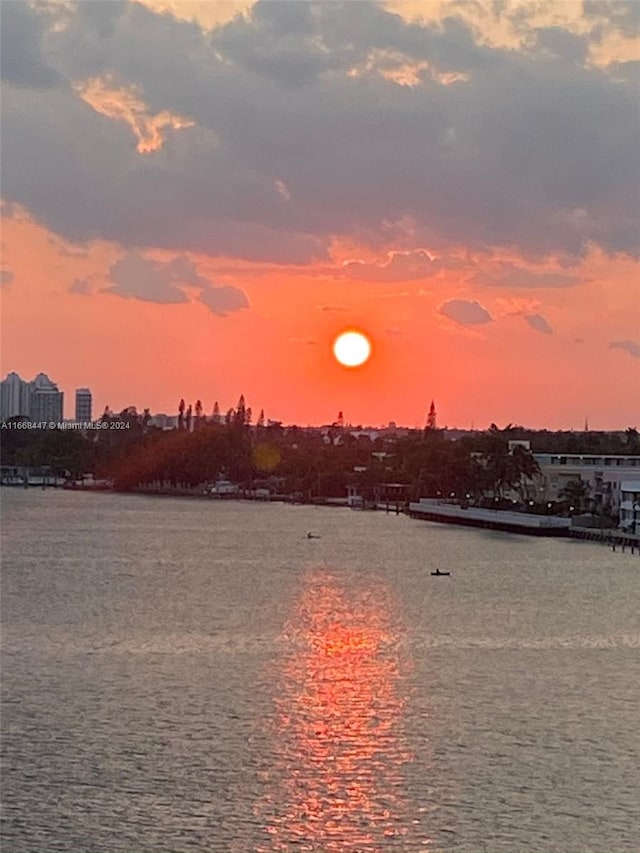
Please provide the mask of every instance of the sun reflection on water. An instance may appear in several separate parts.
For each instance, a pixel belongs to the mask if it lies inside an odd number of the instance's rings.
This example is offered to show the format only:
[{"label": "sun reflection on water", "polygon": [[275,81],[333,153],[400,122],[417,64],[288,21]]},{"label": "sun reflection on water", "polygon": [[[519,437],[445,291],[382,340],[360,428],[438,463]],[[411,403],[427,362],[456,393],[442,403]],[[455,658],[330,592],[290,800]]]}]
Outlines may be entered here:
[{"label": "sun reflection on water", "polygon": [[[403,738],[403,696],[399,680],[407,662],[400,657],[401,639],[398,627],[393,624],[391,597],[386,587],[347,592],[333,575],[315,575],[308,579],[295,610],[283,631],[286,650],[275,684],[275,711],[272,723],[276,758],[268,773],[269,792],[260,811],[270,837],[260,851],[348,851],[384,851],[393,846],[405,849],[416,823],[407,805],[402,769],[411,758]],[[423,837],[418,845],[424,850],[428,842]]]}]

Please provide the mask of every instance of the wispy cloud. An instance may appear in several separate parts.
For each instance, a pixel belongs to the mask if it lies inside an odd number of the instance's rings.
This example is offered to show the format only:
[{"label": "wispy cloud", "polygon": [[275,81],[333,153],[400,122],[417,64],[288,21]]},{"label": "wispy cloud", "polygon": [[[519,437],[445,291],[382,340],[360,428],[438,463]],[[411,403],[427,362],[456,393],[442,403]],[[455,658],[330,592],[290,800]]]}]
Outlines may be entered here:
[{"label": "wispy cloud", "polygon": [[339,313],[346,312],[347,310],[344,306],[325,305],[322,306],[318,306],[319,310],[324,311],[322,312]]},{"label": "wispy cloud", "polygon": [[76,278],[73,282],[69,289],[71,293],[83,295],[89,295],[91,292],[91,290],[88,279]]},{"label": "wispy cloud", "polygon": [[137,87],[118,82],[111,73],[106,73],[102,76],[89,79],[75,84],[74,88],[78,95],[97,112],[105,116],[128,124],[137,142],[137,151],[141,154],[147,154],[161,148],[166,138],[166,133],[169,128],[176,130],[193,126],[194,122],[165,110],[152,114],[145,104]]},{"label": "wispy cloud", "polygon": [[431,278],[444,269],[458,268],[462,265],[458,259],[443,260],[439,258],[432,257],[425,251],[420,250],[411,252],[396,252],[383,264],[352,261],[343,266],[343,271],[348,277],[361,280],[387,282],[404,281]]},{"label": "wispy cloud", "polygon": [[492,265],[490,269],[477,271],[469,282],[474,285],[493,287],[501,287],[519,289],[562,288],[575,286],[583,280],[579,276],[552,271],[537,271],[508,262],[500,262]]},{"label": "wispy cloud", "polygon": [[634,358],[640,358],[640,343],[630,340],[614,341],[610,343],[609,348],[614,349],[620,349],[625,351]]}]

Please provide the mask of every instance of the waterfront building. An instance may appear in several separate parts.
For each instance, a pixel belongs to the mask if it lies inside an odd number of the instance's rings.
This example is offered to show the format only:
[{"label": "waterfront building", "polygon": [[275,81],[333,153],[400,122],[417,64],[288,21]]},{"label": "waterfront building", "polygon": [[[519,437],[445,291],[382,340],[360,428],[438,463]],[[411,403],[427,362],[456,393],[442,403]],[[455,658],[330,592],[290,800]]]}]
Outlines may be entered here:
[{"label": "waterfront building", "polygon": [[64,395],[46,374],[39,373],[30,384],[31,388],[29,415],[33,422],[61,422],[63,418],[63,407]]},{"label": "waterfront building", "polygon": [[75,420],[79,422],[90,422],[92,419],[92,394],[90,388],[77,388],[75,394]]},{"label": "waterfront building", "polygon": [[30,408],[31,384],[20,378],[17,373],[11,372],[7,376],[0,384],[0,420],[5,421],[12,417],[23,416],[29,416]]},{"label": "waterfront building", "polygon": [[584,481],[590,486],[590,497],[607,506],[612,514],[616,514],[620,509],[621,499],[621,487],[623,482],[640,479],[640,456],[605,454],[545,454],[535,453],[534,457],[540,468],[543,479],[545,500],[556,500],[564,487],[571,481]]},{"label": "waterfront building", "polygon": [[640,471],[636,480],[626,480],[621,482],[620,489],[619,526],[621,530],[635,534],[640,533]]},{"label": "waterfront building", "polygon": [[164,430],[171,430],[176,428],[178,423],[178,417],[173,415],[169,415],[165,413],[158,413],[151,416],[149,420],[149,425]]},{"label": "waterfront building", "polygon": [[36,421],[60,422],[63,418],[63,403],[64,395],[45,373],[39,373],[32,382],[24,381],[17,373],[11,372],[0,384],[0,413],[2,421],[18,416],[24,416]]}]

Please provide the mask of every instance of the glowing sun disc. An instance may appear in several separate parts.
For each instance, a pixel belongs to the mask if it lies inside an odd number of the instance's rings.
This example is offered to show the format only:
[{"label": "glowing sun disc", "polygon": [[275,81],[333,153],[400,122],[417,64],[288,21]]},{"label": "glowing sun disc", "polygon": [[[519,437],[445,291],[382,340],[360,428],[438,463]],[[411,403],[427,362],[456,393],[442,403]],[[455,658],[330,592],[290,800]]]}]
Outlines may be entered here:
[{"label": "glowing sun disc", "polygon": [[348,331],[339,335],[334,342],[333,347],[334,356],[340,364],[349,367],[355,367],[364,364],[370,356],[371,352],[371,343],[365,335],[359,332],[353,331]]}]

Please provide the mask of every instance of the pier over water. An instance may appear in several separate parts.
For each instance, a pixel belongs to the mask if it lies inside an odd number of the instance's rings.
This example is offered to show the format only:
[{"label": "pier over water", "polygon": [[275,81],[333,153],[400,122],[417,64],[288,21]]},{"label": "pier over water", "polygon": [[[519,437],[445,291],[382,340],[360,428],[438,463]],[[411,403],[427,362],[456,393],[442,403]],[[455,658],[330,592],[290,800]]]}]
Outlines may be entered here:
[{"label": "pier over water", "polygon": [[545,536],[570,536],[570,519],[557,516],[546,516],[472,507],[466,508],[458,505],[437,503],[434,499],[424,498],[409,504],[409,513],[410,517],[433,521],[532,535]]}]

